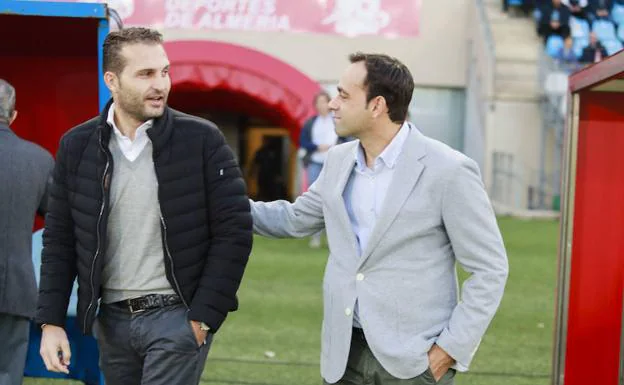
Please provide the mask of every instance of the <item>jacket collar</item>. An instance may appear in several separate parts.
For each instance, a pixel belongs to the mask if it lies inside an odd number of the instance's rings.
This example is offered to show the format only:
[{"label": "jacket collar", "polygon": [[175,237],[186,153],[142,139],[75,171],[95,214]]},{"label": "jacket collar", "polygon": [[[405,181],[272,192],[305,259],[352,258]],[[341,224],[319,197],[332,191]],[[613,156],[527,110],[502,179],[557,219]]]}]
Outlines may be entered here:
[{"label": "jacket collar", "polygon": [[[155,154],[162,150],[162,148],[166,145],[172,134],[173,130],[172,120],[173,120],[172,111],[167,105],[162,116],[154,119],[153,126],[146,131],[152,143],[153,149]],[[100,114],[98,121],[98,126],[100,137],[105,145],[109,143],[112,131],[112,127],[107,123],[108,113],[113,102],[112,97]]]}]

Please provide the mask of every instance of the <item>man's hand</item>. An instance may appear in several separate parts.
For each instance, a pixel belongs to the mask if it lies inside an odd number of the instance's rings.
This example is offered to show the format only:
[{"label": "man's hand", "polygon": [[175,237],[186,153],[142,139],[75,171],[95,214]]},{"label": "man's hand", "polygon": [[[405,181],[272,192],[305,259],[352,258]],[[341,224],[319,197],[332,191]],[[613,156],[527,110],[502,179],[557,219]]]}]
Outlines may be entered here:
[{"label": "man's hand", "polygon": [[42,330],[42,334],[40,350],[40,354],[45,364],[47,370],[54,372],[69,374],[69,368],[71,353],[69,343],[66,333],[63,328],[52,325],[45,325]]},{"label": "man's hand", "polygon": [[555,30],[559,29],[561,25],[560,24],[558,21],[551,21],[551,28]]},{"label": "man's hand", "polygon": [[434,344],[428,353],[429,363],[429,367],[434,378],[437,383],[444,376],[451,366],[455,364],[455,360],[442,349],[438,345]]},{"label": "man's hand", "polygon": [[323,144],[321,144],[317,146],[317,151],[320,152],[327,152],[331,147],[331,145]]},{"label": "man's hand", "polygon": [[207,336],[207,332],[203,330],[201,330],[200,326],[200,322],[196,321],[190,321],[197,343],[200,347],[205,343]]}]

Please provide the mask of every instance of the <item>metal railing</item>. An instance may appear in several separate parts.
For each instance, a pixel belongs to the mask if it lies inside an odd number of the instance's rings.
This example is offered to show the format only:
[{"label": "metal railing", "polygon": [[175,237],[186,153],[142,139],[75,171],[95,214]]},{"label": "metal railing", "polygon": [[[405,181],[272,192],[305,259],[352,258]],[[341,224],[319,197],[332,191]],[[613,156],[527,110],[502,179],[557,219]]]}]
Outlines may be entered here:
[{"label": "metal railing", "polygon": [[[560,196],[561,159],[562,155],[563,137],[567,113],[568,78],[569,74],[581,68],[578,64],[569,64],[553,59],[543,51],[540,56],[540,68],[539,68],[541,91],[542,130],[539,189],[543,191],[551,191],[553,201]],[[538,203],[543,208],[553,208],[553,203],[543,199]],[[550,164],[546,159],[550,158]]]},{"label": "metal railing", "polygon": [[496,62],[494,40],[485,9],[486,5],[483,0],[475,0],[474,5],[471,10],[468,25],[468,43],[467,50],[468,60],[467,71],[465,132],[464,143],[464,152],[478,163],[481,169],[485,169],[485,164],[490,159],[485,159],[487,136],[488,114],[494,96],[495,84],[495,68]]},{"label": "metal railing", "polygon": [[485,87],[485,94],[488,100],[492,98],[495,94],[496,72],[496,48],[493,34],[490,23],[487,16],[485,0],[476,0],[476,12],[477,10],[476,20],[477,24],[481,26],[481,35],[482,39],[476,39],[476,44],[484,44],[485,48],[478,50],[483,54],[485,54],[485,68],[482,68],[482,75],[485,79],[484,83]]},{"label": "metal railing", "polygon": [[[510,207],[519,209],[538,210],[551,210],[557,193],[550,184],[541,186],[539,182],[542,175],[542,170],[535,169],[527,164],[520,162],[511,154],[497,151],[492,153],[492,170],[491,197],[494,202]],[[556,176],[552,173],[545,173],[547,179],[554,180]]]}]

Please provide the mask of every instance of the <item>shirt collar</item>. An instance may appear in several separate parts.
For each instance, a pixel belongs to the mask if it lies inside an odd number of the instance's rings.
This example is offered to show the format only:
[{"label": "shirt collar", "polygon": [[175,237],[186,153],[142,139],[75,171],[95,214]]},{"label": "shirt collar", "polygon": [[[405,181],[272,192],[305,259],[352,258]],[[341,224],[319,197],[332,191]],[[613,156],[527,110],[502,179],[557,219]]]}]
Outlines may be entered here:
[{"label": "shirt collar", "polygon": [[[123,138],[130,139],[124,135],[118,128],[115,123],[114,118],[115,103],[112,103],[109,109],[107,119],[107,123],[111,126],[116,137],[120,139],[125,139]],[[138,127],[135,136],[135,141],[137,137],[145,135],[147,130],[153,126],[153,119],[150,119],[142,124],[142,125]]]},{"label": "shirt collar", "polygon": [[[382,162],[387,168],[393,169],[404,146],[404,144],[409,134],[411,128],[408,122],[404,122],[399,131],[374,162]],[[356,167],[362,172],[367,166],[364,151],[361,144],[358,144],[356,154],[355,153]]]}]

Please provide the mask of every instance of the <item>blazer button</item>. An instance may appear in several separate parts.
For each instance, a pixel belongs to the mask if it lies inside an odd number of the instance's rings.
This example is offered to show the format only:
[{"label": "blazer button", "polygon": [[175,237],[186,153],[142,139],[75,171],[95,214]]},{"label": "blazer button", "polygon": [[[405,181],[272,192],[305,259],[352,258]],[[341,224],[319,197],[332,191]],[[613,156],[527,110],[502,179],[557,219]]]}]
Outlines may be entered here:
[{"label": "blazer button", "polygon": [[364,279],[364,275],[362,273],[358,273],[356,276],[356,280],[359,281],[365,280]]},{"label": "blazer button", "polygon": [[346,316],[350,316],[352,314],[352,310],[350,308],[346,308],[345,310],[345,314]]}]

